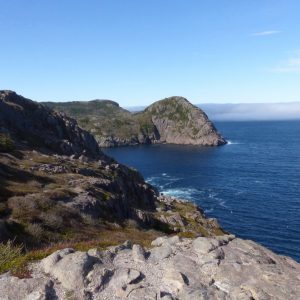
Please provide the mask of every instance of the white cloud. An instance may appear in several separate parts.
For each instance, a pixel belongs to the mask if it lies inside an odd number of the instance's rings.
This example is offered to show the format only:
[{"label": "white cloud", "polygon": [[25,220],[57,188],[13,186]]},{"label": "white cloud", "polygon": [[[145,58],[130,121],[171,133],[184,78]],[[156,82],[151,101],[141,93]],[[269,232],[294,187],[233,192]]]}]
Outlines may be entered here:
[{"label": "white cloud", "polygon": [[277,67],[272,69],[272,71],[279,72],[296,72],[300,72],[300,56],[298,57],[293,57],[284,62]]},{"label": "white cloud", "polygon": [[252,36],[267,36],[281,33],[283,31],[274,30],[270,30],[268,31],[264,31],[253,33]]}]

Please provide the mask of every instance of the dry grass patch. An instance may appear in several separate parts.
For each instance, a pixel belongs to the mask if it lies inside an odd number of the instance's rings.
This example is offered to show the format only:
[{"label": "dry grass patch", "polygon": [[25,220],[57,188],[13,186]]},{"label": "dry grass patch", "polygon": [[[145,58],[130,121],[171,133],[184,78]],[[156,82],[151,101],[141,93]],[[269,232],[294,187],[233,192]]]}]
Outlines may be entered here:
[{"label": "dry grass patch", "polygon": [[29,264],[42,259],[54,252],[61,249],[68,248],[73,248],[79,251],[86,251],[93,248],[96,248],[100,250],[104,250],[111,246],[119,245],[129,240],[134,244],[139,244],[147,248],[151,247],[151,241],[161,235],[161,233],[153,230],[141,230],[134,228],[125,228],[109,228],[100,230],[95,238],[83,241],[68,241],[51,244],[47,247],[40,249],[32,250],[25,253],[23,245],[14,245],[11,241],[6,244],[0,243],[0,274],[9,271],[14,275],[20,278],[30,277]]}]

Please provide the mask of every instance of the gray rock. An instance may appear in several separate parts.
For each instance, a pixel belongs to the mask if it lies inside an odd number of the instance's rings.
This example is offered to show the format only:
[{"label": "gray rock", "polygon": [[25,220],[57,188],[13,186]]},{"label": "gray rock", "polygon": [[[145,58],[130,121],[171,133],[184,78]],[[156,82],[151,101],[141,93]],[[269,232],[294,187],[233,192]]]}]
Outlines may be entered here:
[{"label": "gray rock", "polygon": [[6,300],[46,300],[51,299],[55,300],[58,299],[55,291],[53,287],[54,284],[53,281],[46,278],[37,278],[21,279],[12,276],[2,275],[0,278],[0,299]]},{"label": "gray rock", "polygon": [[143,288],[145,287],[142,287],[135,289],[128,295],[128,299],[133,300],[157,300],[157,294],[153,289],[153,287],[149,287]]},{"label": "gray rock", "polygon": [[66,248],[66,249],[56,251],[41,261],[41,265],[44,270],[46,273],[50,273],[55,265],[57,264],[59,260],[60,260],[67,255],[75,252],[74,249],[70,248]]},{"label": "gray rock", "polygon": [[187,285],[188,284],[188,280],[185,275],[180,272],[179,272],[174,268],[170,267],[165,270],[163,278],[164,283],[166,283],[173,291],[173,293],[177,293],[183,289],[183,287]]},{"label": "gray rock", "polygon": [[87,276],[88,288],[93,293],[98,293],[98,292],[103,290],[108,284],[110,280],[114,273],[114,270],[109,269],[105,268],[105,265],[101,264],[96,264],[92,267],[94,268],[89,272]]},{"label": "gray rock", "polygon": [[215,239],[211,238],[199,237],[193,241],[193,248],[196,253],[200,255],[206,254],[215,249],[219,246],[219,242]]},{"label": "gray rock", "polygon": [[201,300],[208,300],[207,294],[205,290],[206,289],[195,289],[187,287],[186,287],[178,294],[178,298],[181,300],[196,300],[194,299]]},{"label": "gray rock", "polygon": [[181,241],[180,237],[176,235],[176,236],[171,237],[167,239],[166,243],[168,243],[170,245],[175,245],[181,242]]},{"label": "gray rock", "polygon": [[116,270],[115,270],[114,274],[110,282],[110,284],[115,290],[116,296],[124,298],[128,296],[128,295],[133,289],[137,288],[136,284],[140,281],[141,277],[141,273],[137,270],[134,269],[120,268]]},{"label": "gray rock", "polygon": [[145,250],[140,245],[134,244],[132,248],[132,253],[133,259],[137,262],[145,262]]},{"label": "gray rock", "polygon": [[[45,271],[51,274],[55,279],[59,280],[64,287],[69,290],[74,290],[83,289],[85,286],[85,277],[92,267],[95,262],[96,262],[95,258],[91,257],[87,253],[78,251],[73,253],[70,252],[70,249],[67,249],[65,255],[61,257],[61,252],[57,253],[49,259],[49,257],[44,259],[42,262]],[[59,257],[59,259],[56,258]]]},{"label": "gray rock", "polygon": [[169,257],[172,253],[172,249],[170,245],[165,245],[151,249],[150,254],[150,260],[153,262],[159,262],[159,261]]},{"label": "gray rock", "polygon": [[168,240],[168,237],[164,236],[163,237],[159,237],[151,242],[152,247],[153,246],[157,246],[155,247],[159,246],[164,245],[162,244]]},{"label": "gray rock", "polygon": [[101,258],[101,251],[100,251],[96,248],[92,248],[94,249],[89,249],[87,252],[88,255],[99,259]]}]

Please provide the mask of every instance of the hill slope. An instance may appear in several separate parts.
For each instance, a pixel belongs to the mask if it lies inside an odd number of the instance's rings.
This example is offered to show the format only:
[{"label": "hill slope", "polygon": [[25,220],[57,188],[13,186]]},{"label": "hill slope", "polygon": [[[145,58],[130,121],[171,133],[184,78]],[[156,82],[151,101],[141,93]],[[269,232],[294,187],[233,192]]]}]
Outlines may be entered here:
[{"label": "hill slope", "polygon": [[[142,176],[136,171],[120,164],[103,154],[92,135],[78,126],[76,121],[35,102],[18,95],[10,91],[0,91],[0,242],[13,238],[17,242],[22,242],[27,248],[36,247],[59,241],[89,239],[99,237],[100,233],[112,227],[116,233],[116,225],[125,226],[129,220],[135,228],[157,229],[172,232],[174,228],[187,230],[188,222],[181,219],[179,210],[194,211],[202,223],[196,226],[191,223],[190,230],[194,232],[195,230],[209,235],[217,232],[222,233],[217,224],[205,219],[201,211],[192,205],[185,205],[178,203],[165,203],[158,194],[155,188],[145,182]],[[174,212],[176,217],[172,218]]]},{"label": "hill slope", "polygon": [[184,97],[170,97],[154,103],[141,112],[136,113],[132,113],[120,107],[117,103],[107,100],[97,100],[85,102],[77,102],[55,103],[47,102],[46,105],[58,111],[62,111],[77,119],[81,126],[95,135],[97,141],[101,147],[108,147],[129,145],[159,143],[182,144],[188,144],[206,146],[215,146],[222,145],[226,143],[225,139],[219,134],[214,126],[203,111],[189,102]]}]

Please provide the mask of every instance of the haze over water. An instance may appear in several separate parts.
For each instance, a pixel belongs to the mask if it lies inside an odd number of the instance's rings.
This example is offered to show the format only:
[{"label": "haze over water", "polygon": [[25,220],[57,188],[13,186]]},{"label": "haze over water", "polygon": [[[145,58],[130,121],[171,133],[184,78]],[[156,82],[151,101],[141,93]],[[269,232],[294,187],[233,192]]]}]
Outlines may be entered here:
[{"label": "haze over water", "polygon": [[216,123],[217,128],[229,142],[227,146],[212,148],[203,148],[195,146],[160,145],[128,147],[105,149],[106,153],[121,162],[137,169],[142,173],[147,181],[157,187],[160,192],[193,201],[200,205],[205,211],[208,216],[217,218],[223,228],[240,237],[251,239],[264,245],[278,253],[290,256],[300,262],[300,192],[299,188],[300,170],[300,121],[271,121],[269,122],[220,122]]}]

